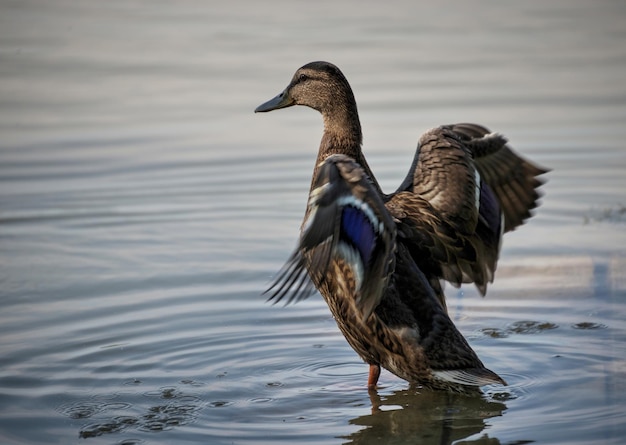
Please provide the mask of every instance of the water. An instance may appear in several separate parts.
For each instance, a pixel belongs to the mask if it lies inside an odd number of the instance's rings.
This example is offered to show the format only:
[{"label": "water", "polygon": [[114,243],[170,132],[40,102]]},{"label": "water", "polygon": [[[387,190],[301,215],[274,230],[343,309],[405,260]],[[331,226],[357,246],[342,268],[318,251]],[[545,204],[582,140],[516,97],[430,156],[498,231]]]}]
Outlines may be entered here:
[{"label": "water", "polygon": [[[626,7],[619,1],[531,1],[520,4],[486,1],[441,4],[320,2],[175,2],[155,1],[61,2],[2,1],[0,12],[0,442],[4,444],[335,444],[468,444],[619,444],[626,435],[623,394],[626,389],[626,158],[622,141],[626,140]],[[504,133],[522,154],[552,169],[541,208],[530,223],[506,237],[496,280],[483,300],[472,287],[447,288],[450,315],[486,364],[510,382],[510,387],[486,387],[482,398],[423,391],[383,371],[379,392],[369,395],[364,387],[368,370],[344,341],[320,296],[287,308],[267,305],[259,294],[294,247],[321,130],[320,116],[308,109],[291,109],[258,116],[251,111],[281,90],[299,65],[318,58],[339,64],[355,90],[365,135],[364,151],[385,190],[392,191],[404,175],[420,132],[444,122],[476,121]]]}]

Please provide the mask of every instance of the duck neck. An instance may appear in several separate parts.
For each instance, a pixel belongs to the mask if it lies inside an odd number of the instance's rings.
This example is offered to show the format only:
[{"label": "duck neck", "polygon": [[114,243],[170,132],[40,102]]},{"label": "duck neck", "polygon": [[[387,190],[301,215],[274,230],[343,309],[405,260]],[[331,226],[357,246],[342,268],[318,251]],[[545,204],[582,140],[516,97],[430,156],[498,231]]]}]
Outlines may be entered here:
[{"label": "duck neck", "polygon": [[353,158],[365,171],[378,191],[382,193],[381,189],[373,175],[361,149],[362,141],[362,136],[361,127],[356,108],[356,104],[353,104],[352,109],[340,108],[335,108],[335,112],[331,113],[322,113],[324,122],[324,133],[320,145],[312,179],[312,185],[317,177],[320,164],[329,156],[335,154],[342,154]]}]

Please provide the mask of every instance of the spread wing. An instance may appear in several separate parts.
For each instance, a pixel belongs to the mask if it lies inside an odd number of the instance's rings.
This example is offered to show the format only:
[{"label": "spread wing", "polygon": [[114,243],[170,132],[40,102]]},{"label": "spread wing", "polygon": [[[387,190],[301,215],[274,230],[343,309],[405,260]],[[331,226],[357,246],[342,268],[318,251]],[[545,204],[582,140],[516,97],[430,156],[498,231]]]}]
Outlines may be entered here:
[{"label": "spread wing", "polygon": [[[434,289],[438,288],[438,280],[443,279],[457,286],[472,281],[484,294],[488,282],[492,281],[497,261],[497,249],[489,249],[474,235],[461,233],[426,200],[417,194],[405,191],[394,194],[385,204],[396,222],[399,241],[406,245],[415,263],[429,279],[431,285]],[[445,306],[445,302],[440,295],[441,303]]]},{"label": "spread wing", "polygon": [[309,297],[317,286],[318,290],[334,278],[329,276],[332,262],[337,262],[350,269],[355,288],[349,290],[353,295],[345,296],[355,299],[364,318],[368,317],[380,301],[394,269],[395,257],[396,227],[378,192],[359,164],[345,155],[332,155],[322,162],[310,193],[307,210],[298,246],[269,289],[270,300],[277,301],[287,297],[287,303]]},{"label": "spread wing", "polygon": [[525,159],[513,151],[507,144],[507,140],[502,136],[476,124],[462,123],[445,126],[454,132],[472,154],[477,169],[483,181],[488,184],[495,194],[504,216],[504,232],[512,231],[532,216],[531,210],[538,206],[538,201],[541,196],[538,188],[545,182],[538,177],[550,171],[538,166]]},{"label": "spread wing", "polygon": [[[408,174],[398,190],[387,198],[387,204],[402,210],[400,221],[404,231],[414,234],[412,256],[420,267],[430,271],[433,276],[447,280],[456,285],[463,283],[474,282],[483,295],[486,291],[487,282],[492,282],[498,259],[503,233],[514,229],[532,215],[531,210],[537,206],[540,195],[537,189],[543,182],[536,177],[547,171],[520,157],[508,146],[505,138],[475,124],[455,124],[435,128],[427,132],[420,138],[414,159]],[[424,255],[422,243],[425,238],[431,238],[426,249],[429,255],[436,259],[434,265],[423,264],[418,255]],[[418,198],[430,204],[430,212],[424,212]],[[447,238],[441,236],[441,227],[446,227]]]}]

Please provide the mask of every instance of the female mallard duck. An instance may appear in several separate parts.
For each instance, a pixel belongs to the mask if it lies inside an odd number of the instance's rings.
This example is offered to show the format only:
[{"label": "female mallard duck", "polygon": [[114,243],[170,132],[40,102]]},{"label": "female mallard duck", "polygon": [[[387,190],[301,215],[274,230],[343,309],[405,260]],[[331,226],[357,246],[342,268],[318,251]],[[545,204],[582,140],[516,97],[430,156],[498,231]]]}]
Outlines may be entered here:
[{"label": "female mallard duck", "polygon": [[318,288],[348,342],[369,366],[368,388],[376,388],[381,366],[403,379],[434,388],[462,391],[488,384],[507,384],[497,374],[486,368],[448,317],[440,279],[457,284],[474,282],[483,295],[495,271],[503,233],[514,229],[530,217],[539,197],[536,189],[542,183],[537,177],[547,171],[519,157],[506,144],[505,138],[475,124],[445,125],[428,131],[420,138],[414,159],[406,177],[397,191],[389,195],[383,193],[361,151],[362,135],[355,99],[346,78],[336,66],[326,62],[312,62],[298,69],[285,91],[254,110],[263,112],[303,104],[320,112],[324,122],[324,130],[313,174],[311,189],[298,247],[270,288],[271,300],[296,301],[310,296]]}]

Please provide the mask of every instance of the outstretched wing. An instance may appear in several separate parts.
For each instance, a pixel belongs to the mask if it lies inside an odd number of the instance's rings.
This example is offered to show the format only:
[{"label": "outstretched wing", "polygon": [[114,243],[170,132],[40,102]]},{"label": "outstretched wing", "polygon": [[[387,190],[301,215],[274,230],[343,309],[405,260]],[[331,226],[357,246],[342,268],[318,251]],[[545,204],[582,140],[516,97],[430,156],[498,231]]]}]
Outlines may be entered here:
[{"label": "outstretched wing", "polygon": [[[427,132],[420,138],[413,162],[405,179],[397,191],[386,200],[393,201],[396,207],[406,206],[403,225],[415,231],[425,230],[423,218],[437,222],[436,227],[447,225],[456,235],[438,240],[445,245],[446,256],[437,262],[432,273],[456,285],[473,281],[483,295],[486,291],[487,283],[492,281],[497,264],[503,232],[512,230],[531,216],[531,209],[537,206],[540,195],[537,189],[543,182],[536,177],[547,171],[520,157],[507,146],[507,140],[500,135],[491,133],[486,128],[473,124],[455,124],[435,128]],[[415,211],[415,200],[403,193],[411,193],[428,202],[434,215],[425,215]],[[417,256],[412,254],[419,267],[425,267]],[[439,235],[435,232],[428,232],[433,239]],[[437,257],[431,246],[428,251]]]},{"label": "outstretched wing", "polygon": [[455,133],[472,154],[477,169],[482,179],[494,191],[504,216],[504,232],[512,231],[532,216],[531,210],[538,206],[538,201],[541,195],[537,188],[545,182],[538,177],[550,171],[538,166],[525,159],[516,153],[507,145],[507,141],[503,136],[496,133],[492,133],[486,128],[476,124],[465,123],[444,126]]},{"label": "outstretched wing", "polygon": [[470,152],[466,148],[453,131],[443,127],[438,127],[425,132],[420,138],[412,166],[406,178],[398,192],[402,190],[413,192],[429,202],[433,208],[457,230],[463,233],[473,233],[478,217],[478,204],[480,180]]},{"label": "outstretched wing", "polygon": [[270,299],[276,302],[284,298],[289,302],[306,298],[312,294],[315,287],[319,289],[336,277],[330,277],[332,264],[339,262],[348,268],[355,286],[351,290],[364,318],[368,317],[380,301],[394,268],[396,233],[395,225],[376,189],[359,164],[346,155],[332,155],[323,161],[314,180],[298,246],[269,289]]},{"label": "outstretched wing", "polygon": [[[386,203],[387,208],[396,221],[399,241],[407,247],[415,263],[429,279],[431,286],[438,290],[438,279],[443,279],[457,286],[469,282],[474,282],[481,291],[485,289],[488,282],[492,281],[497,260],[474,235],[462,234],[452,225],[426,200],[414,193],[405,191],[394,194]],[[441,302],[445,308],[444,295],[438,295]]]}]

